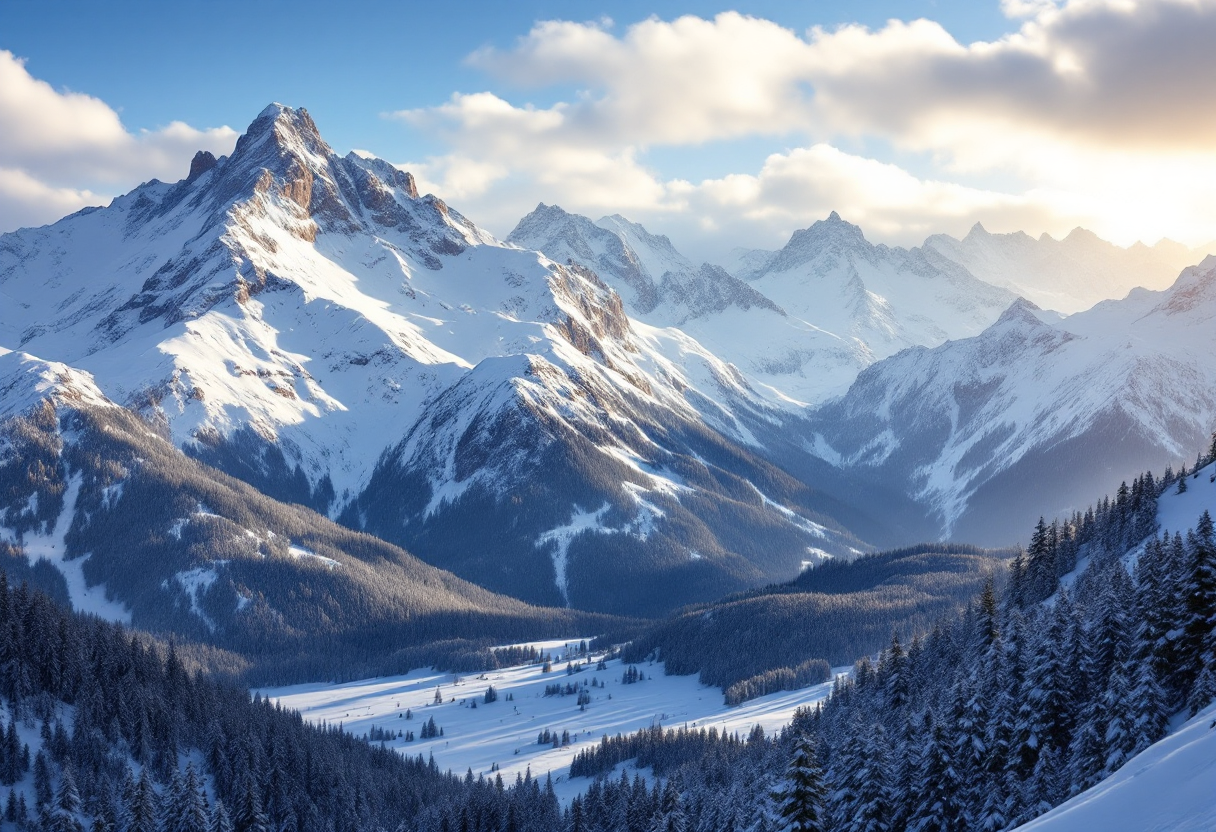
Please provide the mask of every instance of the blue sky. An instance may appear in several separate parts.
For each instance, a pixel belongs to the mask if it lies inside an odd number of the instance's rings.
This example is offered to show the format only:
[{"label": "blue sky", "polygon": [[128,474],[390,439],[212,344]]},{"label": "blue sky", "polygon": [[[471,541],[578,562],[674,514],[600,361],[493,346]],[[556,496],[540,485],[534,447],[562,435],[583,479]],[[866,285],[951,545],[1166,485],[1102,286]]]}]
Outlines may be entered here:
[{"label": "blue sky", "polygon": [[[487,45],[507,48],[541,19],[596,20],[607,17],[623,26],[653,16],[669,20],[690,13],[704,18],[732,8],[797,29],[857,22],[879,27],[890,18],[936,17],[962,40],[991,39],[1015,28],[994,4],[962,0],[924,1],[701,3],[677,2],[388,2],[349,0],[340,4],[315,0],[211,0],[205,3],[143,2],[43,2],[8,0],[0,5],[0,47],[28,60],[31,73],[55,86],[98,96],[119,112],[129,129],[153,129],[178,119],[197,126],[229,125],[239,129],[271,100],[307,108],[325,127],[325,136],[337,149],[366,148],[386,158],[415,158],[439,148],[428,137],[380,117],[383,112],[440,104],[455,91],[512,90],[487,73],[465,65],[466,56]],[[529,100],[551,104],[559,89],[530,93]]]},{"label": "blue sky", "polygon": [[[1080,223],[1122,243],[1168,236],[1198,244],[1216,215],[1206,191],[1216,177],[1202,150],[1208,124],[1188,127],[1188,115],[1210,105],[1212,65],[1199,47],[1175,49],[1162,72],[1162,44],[1216,34],[1216,9],[1203,0],[1145,2],[1014,0],[999,2],[760,2],[725,5],[663,2],[399,3],[367,2],[51,3],[8,0],[0,5],[0,48],[25,64],[0,96],[0,129],[17,124],[25,137],[0,146],[0,230],[51,220],[76,203],[103,202],[146,178],[182,176],[194,145],[222,149],[271,100],[308,108],[335,150],[366,150],[415,170],[423,182],[495,233],[505,234],[522,211],[543,200],[596,216],[619,211],[690,246],[777,246],[789,232],[838,207],[876,239],[912,244],[931,231],[962,233],[978,219],[993,230],[1063,233]],[[683,56],[707,81],[701,89],[681,75]],[[30,95],[12,93],[28,81]]]}]

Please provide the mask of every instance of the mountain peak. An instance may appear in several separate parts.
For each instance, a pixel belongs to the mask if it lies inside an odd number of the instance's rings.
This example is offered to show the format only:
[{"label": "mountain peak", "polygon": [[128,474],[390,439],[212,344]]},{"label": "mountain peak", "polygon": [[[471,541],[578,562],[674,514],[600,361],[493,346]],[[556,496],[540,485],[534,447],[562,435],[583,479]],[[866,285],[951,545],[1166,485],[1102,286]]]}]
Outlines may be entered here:
[{"label": "mountain peak", "polygon": [[999,326],[1003,324],[1027,324],[1038,327],[1044,325],[1037,313],[1041,312],[1041,308],[1029,300],[1023,297],[1018,297],[999,317],[994,326]]},{"label": "mountain peak", "polygon": [[568,213],[558,205],[548,205],[540,201],[536,208],[519,220],[514,229],[506,236],[506,241],[527,248],[539,249],[557,233],[572,223],[576,223],[582,229],[593,225],[588,218]]},{"label": "mountain peak", "polygon": [[1093,231],[1077,226],[1064,238],[1064,242],[1075,243],[1102,243],[1103,241]]},{"label": "mountain peak", "polygon": [[827,219],[817,221],[808,228],[795,231],[786,245],[774,259],[769,270],[774,271],[784,271],[810,261],[824,252],[840,254],[850,250],[866,252],[866,257],[873,247],[865,238],[860,227],[842,219],[836,211],[832,211]]},{"label": "mountain peak", "polygon": [[232,155],[233,160],[252,157],[259,161],[266,148],[272,148],[280,155],[292,155],[297,156],[306,154],[327,157],[332,154],[332,150],[321,136],[315,123],[306,109],[302,108],[295,109],[278,103],[272,103],[262,110],[238,140]]},{"label": "mountain peak", "polygon": [[209,170],[215,167],[217,163],[216,157],[208,151],[200,150],[195,155],[192,160],[187,180],[187,182],[193,182]]}]

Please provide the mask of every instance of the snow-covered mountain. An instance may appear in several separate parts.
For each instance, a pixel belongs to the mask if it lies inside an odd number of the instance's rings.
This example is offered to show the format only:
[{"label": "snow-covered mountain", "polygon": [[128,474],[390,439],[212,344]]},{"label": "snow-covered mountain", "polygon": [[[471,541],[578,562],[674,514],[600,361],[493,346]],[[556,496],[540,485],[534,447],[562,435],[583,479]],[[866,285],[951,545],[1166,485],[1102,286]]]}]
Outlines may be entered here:
[{"label": "snow-covered mountain", "polygon": [[541,609],[487,591],[423,562],[395,546],[341,526],[305,508],[274,501],[244,483],[184,455],[167,437],[129,410],[109,401],[87,373],[15,351],[0,353],[0,558],[11,583],[27,581],[72,609],[220,649],[215,661],[230,671],[248,670],[262,679],[358,675],[399,667],[398,650],[427,650],[439,638],[468,651],[529,632],[538,637],[579,627],[612,626],[604,617],[570,610]]},{"label": "snow-covered mountain", "polygon": [[[105,397],[162,424],[175,445],[281,499],[308,504],[394,541],[476,582],[536,601],[624,609],[659,609],[796,574],[803,560],[865,548],[840,523],[877,532],[882,522],[772,466],[771,457],[821,472],[834,488],[847,481],[787,438],[786,423],[798,417],[755,391],[744,376],[685,333],[651,327],[627,317],[619,296],[591,270],[497,241],[435,196],[418,196],[412,177],[380,160],[333,153],[306,112],[272,104],[257,117],[226,159],[199,153],[187,178],[176,183],[149,182],[101,209],[86,209],[51,226],[0,236],[0,345],[87,373]],[[683,277],[656,284],[671,304],[700,301],[703,291],[676,291]],[[663,242],[621,223],[638,240],[649,240],[651,265]],[[738,284],[719,270],[704,279]]]},{"label": "snow-covered mountain", "polygon": [[1114,480],[1188,461],[1197,448],[1206,446],[1216,415],[1216,256],[1184,270],[1168,291],[1135,290],[1124,300],[1103,302],[1090,310],[1064,318],[1019,299],[982,335],[930,349],[911,349],[864,371],[845,397],[824,407],[816,416],[820,441],[837,453],[843,466],[856,472],[867,471],[879,482],[901,482],[939,518],[944,533],[970,542],[1007,544],[1022,537],[1040,515],[1055,516],[1086,507],[1078,502]]},{"label": "snow-covered mountain", "polygon": [[1123,298],[1136,287],[1158,290],[1168,288],[1182,268],[1198,263],[1209,253],[1216,253],[1216,244],[1191,249],[1170,240],[1163,240],[1150,247],[1139,242],[1125,249],[1105,241],[1086,229],[1076,228],[1060,241],[1045,233],[1036,239],[1024,233],[993,234],[978,223],[960,240],[944,234],[928,237],[924,246],[958,263],[986,282],[1006,288],[1042,307],[1070,314],[1087,309],[1103,300]]},{"label": "snow-covered mountain", "polygon": [[964,269],[929,250],[892,248],[868,243],[860,229],[835,214],[795,234],[780,252],[740,252],[741,280],[715,265],[692,266],[668,241],[616,215],[596,222],[543,204],[522,220],[507,240],[543,251],[555,260],[586,264],[621,293],[630,314],[657,327],[677,327],[720,358],[733,364],[776,405],[795,408],[843,393],[861,369],[910,345],[936,346],[946,340],[979,333],[1015,298],[1011,293],[976,280]]}]

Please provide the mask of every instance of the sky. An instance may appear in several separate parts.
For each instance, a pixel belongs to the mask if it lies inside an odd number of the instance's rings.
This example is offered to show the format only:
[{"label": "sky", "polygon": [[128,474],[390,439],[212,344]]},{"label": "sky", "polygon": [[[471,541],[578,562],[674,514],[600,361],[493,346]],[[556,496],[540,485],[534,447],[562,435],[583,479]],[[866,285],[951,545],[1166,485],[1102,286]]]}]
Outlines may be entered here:
[{"label": "sky", "polygon": [[182,179],[196,149],[228,153],[240,132],[271,100],[307,108],[334,150],[372,153],[413,172],[421,184],[500,237],[540,201],[593,217],[619,213],[669,237],[693,259],[714,259],[733,247],[778,248],[793,232],[836,210],[877,242],[914,246],[931,233],[964,234],[977,221],[991,231],[1062,235],[1080,225],[1123,245],[1167,237],[1196,246],[1216,236],[1216,0],[983,0],[707,3],[703,2],[420,2],[229,0],[191,3],[0,1],[0,231],[46,223],[86,205],[102,204],[149,178]]}]

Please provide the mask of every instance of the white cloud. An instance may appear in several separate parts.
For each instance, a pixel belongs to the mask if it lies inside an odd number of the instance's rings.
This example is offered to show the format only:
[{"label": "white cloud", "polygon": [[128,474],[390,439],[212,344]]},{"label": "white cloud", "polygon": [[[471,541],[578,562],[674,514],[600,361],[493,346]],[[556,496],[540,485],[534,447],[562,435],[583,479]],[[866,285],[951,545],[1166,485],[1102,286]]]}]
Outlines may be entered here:
[{"label": "white cloud", "polygon": [[7,51],[0,50],[0,147],[0,230],[50,221],[68,211],[104,200],[97,191],[128,188],[153,177],[172,181],[184,177],[193,153],[203,148],[218,154],[230,151],[238,134],[227,127],[199,130],[177,120],[163,128],[132,133],[124,127],[117,113],[101,100],[81,93],[57,90],[29,73],[23,61]]},{"label": "white cloud", "polygon": [[[1065,5],[1034,0],[1003,0],[1005,14],[1024,19],[1016,32],[996,41],[963,45],[933,21],[891,22],[876,31],[855,25],[800,34],[767,21],[730,12],[711,19],[646,20],[615,34],[608,23],[540,22],[510,50],[481,50],[468,60],[504,82],[541,88],[579,87],[571,100],[542,108],[511,102],[494,94],[455,95],[443,106],[399,113],[397,117],[448,142],[451,152],[423,163],[424,179],[462,199],[471,215],[503,224],[504,206],[554,200],[571,210],[668,217],[667,224],[719,229],[718,236],[804,216],[808,221],[836,207],[888,239],[900,241],[968,219],[982,219],[996,230],[1065,231],[1079,222],[1123,242],[1168,234],[1195,242],[1209,238],[1216,221],[1212,187],[1216,166],[1206,158],[1216,139],[1216,0],[1073,0]],[[761,171],[741,171],[698,184],[675,181],[646,165],[647,150],[766,135],[803,147],[771,157]],[[925,173],[917,177],[892,165],[834,150],[860,138],[891,147],[886,162],[915,157]],[[1005,194],[967,185],[978,181],[1002,181]]]},{"label": "white cloud", "polygon": [[21,170],[0,168],[0,231],[52,222],[85,206],[97,204],[100,200],[98,195],[89,191],[49,186]]}]

